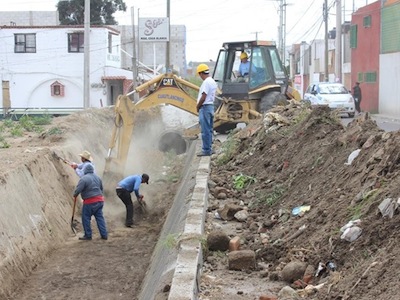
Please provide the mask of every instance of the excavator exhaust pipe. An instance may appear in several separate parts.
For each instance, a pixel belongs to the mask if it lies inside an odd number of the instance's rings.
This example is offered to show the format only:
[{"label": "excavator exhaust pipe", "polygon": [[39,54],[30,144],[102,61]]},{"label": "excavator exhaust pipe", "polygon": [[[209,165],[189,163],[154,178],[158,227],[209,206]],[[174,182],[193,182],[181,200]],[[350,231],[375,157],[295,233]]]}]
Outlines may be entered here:
[{"label": "excavator exhaust pipe", "polygon": [[188,147],[188,142],[184,139],[182,134],[178,131],[173,130],[169,130],[162,133],[159,139],[158,145],[158,149],[163,152],[167,152],[174,151],[177,155],[182,154],[186,152]]}]

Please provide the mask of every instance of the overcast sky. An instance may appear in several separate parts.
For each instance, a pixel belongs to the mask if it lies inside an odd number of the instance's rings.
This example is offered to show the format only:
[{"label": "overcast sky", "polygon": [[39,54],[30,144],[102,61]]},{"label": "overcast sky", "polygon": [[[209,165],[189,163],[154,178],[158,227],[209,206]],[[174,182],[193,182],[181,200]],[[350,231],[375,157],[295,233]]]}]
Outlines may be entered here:
[{"label": "overcast sky", "polygon": [[[273,40],[278,41],[279,11],[279,1],[274,0],[170,0],[170,16],[172,25],[185,25],[187,42],[187,61],[202,61],[215,60],[222,42],[254,40],[256,36],[260,39]],[[286,0],[287,5],[286,28],[286,46],[303,41],[310,42],[314,39],[323,38],[322,11],[323,0]],[[126,13],[117,13],[115,16],[120,25],[131,25],[131,7],[134,7],[136,25],[138,17],[167,17],[167,0],[124,0],[128,8]],[[11,4],[5,4],[6,0],[1,0],[0,10],[4,11],[23,10],[55,10],[56,0],[13,0],[8,2]],[[367,4],[375,2],[374,0],[341,0],[346,22],[350,20],[352,11]],[[335,0],[328,0],[329,12],[329,30],[336,26],[336,13]]]}]

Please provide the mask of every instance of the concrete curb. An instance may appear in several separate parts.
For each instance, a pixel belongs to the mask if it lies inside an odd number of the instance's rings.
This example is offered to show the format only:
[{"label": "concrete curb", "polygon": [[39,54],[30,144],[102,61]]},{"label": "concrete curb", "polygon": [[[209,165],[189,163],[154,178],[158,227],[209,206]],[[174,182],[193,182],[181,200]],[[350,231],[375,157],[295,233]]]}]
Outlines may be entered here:
[{"label": "concrete curb", "polygon": [[200,286],[200,279],[203,261],[202,247],[204,238],[204,226],[207,207],[208,195],[208,181],[210,170],[210,157],[201,157],[195,180],[195,185],[185,223],[184,230],[180,238],[180,241],[177,262],[170,289],[168,300],[196,300]]}]

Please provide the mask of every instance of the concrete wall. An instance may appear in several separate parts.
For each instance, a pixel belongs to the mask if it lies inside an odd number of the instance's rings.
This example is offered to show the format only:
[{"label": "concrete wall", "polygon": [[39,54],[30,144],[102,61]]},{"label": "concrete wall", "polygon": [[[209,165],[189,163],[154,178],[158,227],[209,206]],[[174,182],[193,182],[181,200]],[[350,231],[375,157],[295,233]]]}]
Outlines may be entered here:
[{"label": "concrete wall", "polygon": [[[379,96],[379,113],[383,115],[397,117],[395,116],[400,116],[400,87],[397,83],[400,78],[400,54],[398,51],[397,53],[385,54],[381,54],[379,64],[380,65],[379,70],[380,77],[379,79],[380,83]],[[364,89],[363,91],[363,100],[364,98]]]},{"label": "concrete wall", "polygon": [[44,26],[59,25],[59,16],[57,11],[0,11],[0,26],[6,25],[7,26]]}]

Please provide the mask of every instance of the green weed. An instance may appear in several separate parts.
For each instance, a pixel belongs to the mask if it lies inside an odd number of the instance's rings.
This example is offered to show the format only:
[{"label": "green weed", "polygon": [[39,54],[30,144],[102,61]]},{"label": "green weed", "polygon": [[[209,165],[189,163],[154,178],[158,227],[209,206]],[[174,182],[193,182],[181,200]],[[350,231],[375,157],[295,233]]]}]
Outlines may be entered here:
[{"label": "green weed", "polygon": [[23,136],[23,127],[22,129],[21,125],[18,124],[16,125],[12,128],[11,127],[10,134],[14,137],[19,137]]},{"label": "green weed", "polygon": [[52,127],[54,128],[49,129],[47,133],[49,135],[54,135],[61,134],[63,133],[62,129],[61,129],[57,127]]},{"label": "green weed", "polygon": [[351,216],[351,220],[355,220],[360,219],[367,210],[367,209],[371,203],[375,200],[378,194],[378,189],[374,189],[364,194],[362,200],[354,206],[350,206],[348,209]]},{"label": "green weed", "polygon": [[178,234],[168,234],[165,238],[162,243],[164,247],[166,247],[168,249],[173,249],[177,247],[178,243]]},{"label": "green weed", "polygon": [[252,184],[256,182],[256,178],[247,175],[241,174],[240,174],[233,177],[234,182],[233,182],[235,190],[241,190],[247,188]]},{"label": "green weed", "polygon": [[239,141],[233,137],[231,133],[228,136],[226,141],[222,144],[221,149],[221,153],[218,157],[216,163],[219,166],[226,164],[235,154],[239,145]]},{"label": "green weed", "polygon": [[10,119],[6,119],[3,121],[3,125],[8,128],[10,128],[14,126],[14,121]]},{"label": "green weed", "polygon": [[261,204],[266,204],[270,206],[271,206],[278,202],[284,194],[286,191],[285,187],[282,185],[275,185],[273,188],[272,192],[263,197],[260,198],[258,202]]}]

